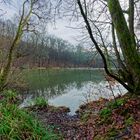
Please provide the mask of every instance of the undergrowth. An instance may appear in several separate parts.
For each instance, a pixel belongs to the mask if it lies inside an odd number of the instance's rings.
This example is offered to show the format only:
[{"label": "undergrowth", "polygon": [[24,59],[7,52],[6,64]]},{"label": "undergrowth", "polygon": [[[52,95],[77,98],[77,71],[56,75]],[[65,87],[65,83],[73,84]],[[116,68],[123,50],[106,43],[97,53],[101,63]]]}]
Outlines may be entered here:
[{"label": "undergrowth", "polygon": [[48,105],[48,101],[44,98],[43,97],[39,97],[37,98],[33,101],[35,105],[40,107],[47,106]]},{"label": "undergrowth", "polygon": [[17,105],[10,101],[13,99],[15,100],[16,98],[16,94],[11,91],[7,91],[3,96],[1,94],[0,103],[0,140],[57,140],[60,138],[55,134],[54,134],[51,128],[45,128],[30,114],[25,110],[23,109],[19,109]]}]

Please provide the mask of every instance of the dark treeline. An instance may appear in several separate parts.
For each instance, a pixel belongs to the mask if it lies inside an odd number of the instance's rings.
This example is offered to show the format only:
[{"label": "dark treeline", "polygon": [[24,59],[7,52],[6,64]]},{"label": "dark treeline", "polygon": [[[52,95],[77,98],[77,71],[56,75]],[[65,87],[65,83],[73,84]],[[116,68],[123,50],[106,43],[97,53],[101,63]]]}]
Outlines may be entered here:
[{"label": "dark treeline", "polygon": [[[79,44],[80,45],[75,46],[70,43],[69,42],[54,36],[48,35],[44,34],[46,33],[39,34],[31,33],[27,35],[27,34],[23,37],[21,42],[18,47],[14,56],[16,58],[13,64],[16,67],[31,67],[29,68],[36,67],[103,67],[103,64],[99,56],[95,57],[94,54],[95,52],[84,48],[83,46]],[[7,56],[6,55],[9,50],[9,48],[8,47],[15,33],[16,27],[10,20],[2,21],[1,19],[0,24],[0,31],[1,29],[0,36],[0,61],[1,65],[4,65]]]}]

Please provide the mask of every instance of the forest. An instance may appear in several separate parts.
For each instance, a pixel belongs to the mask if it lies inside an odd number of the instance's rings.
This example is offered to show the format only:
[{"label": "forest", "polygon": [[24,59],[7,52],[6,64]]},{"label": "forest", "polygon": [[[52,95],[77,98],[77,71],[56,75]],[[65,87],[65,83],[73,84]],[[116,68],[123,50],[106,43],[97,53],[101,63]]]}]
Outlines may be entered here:
[{"label": "forest", "polygon": [[[27,67],[27,66],[31,68],[34,67],[45,67],[43,68],[52,67],[96,67],[100,68],[104,66],[103,65],[101,58],[97,55],[92,55],[97,53],[94,51],[88,50],[83,47],[83,46],[79,44],[75,46],[69,43],[69,42],[57,37],[51,35],[41,34],[36,34],[32,33],[28,35],[25,35],[15,51],[15,61],[13,64],[14,67]],[[4,52],[9,50],[8,45],[10,42],[14,33],[16,32],[16,26],[9,20],[5,21],[1,21],[0,27],[1,31],[0,35],[1,37],[1,68],[5,61],[3,60],[6,60],[6,55],[8,55]]]},{"label": "forest", "polygon": [[140,46],[140,0],[49,0],[0,0],[0,140],[140,140]]}]

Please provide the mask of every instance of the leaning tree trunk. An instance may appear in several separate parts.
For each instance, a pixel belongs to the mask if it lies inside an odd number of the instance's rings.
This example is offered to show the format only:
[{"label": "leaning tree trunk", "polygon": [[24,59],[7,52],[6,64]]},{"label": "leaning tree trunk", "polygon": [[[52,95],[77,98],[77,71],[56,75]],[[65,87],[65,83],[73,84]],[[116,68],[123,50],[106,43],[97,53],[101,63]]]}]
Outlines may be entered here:
[{"label": "leaning tree trunk", "polygon": [[[116,30],[117,35],[124,59],[126,66],[127,70],[127,74],[126,72],[124,73],[128,76],[125,79],[126,81],[133,91],[133,93],[138,94],[140,94],[140,54],[138,53],[135,41],[133,30],[133,14],[134,10],[133,9],[132,10],[133,6],[129,7],[131,8],[129,14],[129,23],[130,31],[129,29],[122,10],[120,4],[118,0],[107,0],[108,5],[112,20],[113,23]],[[130,0],[131,2],[134,0]]]},{"label": "leaning tree trunk", "polygon": [[28,22],[30,19],[32,13],[33,7],[33,6],[35,3],[35,1],[31,0],[30,8],[29,11],[25,17],[25,6],[28,1],[29,0],[25,0],[23,4],[22,10],[22,14],[20,18],[19,25],[18,23],[18,28],[14,39],[10,47],[9,54],[8,52],[7,62],[4,68],[3,67],[3,71],[0,74],[0,91],[2,91],[6,85],[7,83],[8,78],[10,71],[13,59],[13,57],[15,49],[20,41],[22,36],[25,29],[24,29],[28,23]]},{"label": "leaning tree trunk", "polygon": [[[77,0],[77,3],[79,7],[81,14],[86,24],[86,28],[92,41],[94,44],[97,50],[101,56],[104,64],[104,68],[107,75],[113,78],[119,82],[121,84],[131,93],[136,94],[140,94],[140,55],[138,51],[136,46],[136,42],[134,36],[134,6],[130,5],[135,2],[133,1],[135,0],[129,0],[129,7],[132,9],[129,9],[129,27],[128,29],[127,23],[123,14],[120,4],[118,0],[107,0],[107,5],[108,5],[112,20],[113,24],[113,33],[112,31],[113,37],[113,43],[115,46],[115,41],[114,34],[115,36],[114,28],[115,26],[115,28],[120,46],[121,50],[121,52],[115,52],[118,53],[122,53],[124,59],[123,61],[121,60],[121,64],[122,66],[120,70],[119,69],[118,74],[115,74],[109,71],[106,58],[104,54],[93,35],[92,29],[88,18],[87,16],[87,12],[86,5],[83,6],[81,0]],[[117,59],[120,59],[121,58],[117,57]],[[118,61],[120,64],[120,60]]]},{"label": "leaning tree trunk", "polygon": [[19,42],[22,35],[22,31],[20,25],[16,36],[10,48],[7,59],[7,62],[4,68],[3,69],[3,70],[0,75],[0,91],[2,91],[6,85],[7,84],[7,80],[9,75],[10,69],[12,64],[13,56],[14,51]]}]

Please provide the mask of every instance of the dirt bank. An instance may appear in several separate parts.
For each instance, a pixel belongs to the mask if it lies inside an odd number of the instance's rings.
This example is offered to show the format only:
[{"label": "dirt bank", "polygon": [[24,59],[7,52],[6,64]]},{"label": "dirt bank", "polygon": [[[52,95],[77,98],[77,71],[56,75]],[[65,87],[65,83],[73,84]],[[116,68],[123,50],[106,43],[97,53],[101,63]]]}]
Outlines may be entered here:
[{"label": "dirt bank", "polygon": [[40,107],[34,106],[29,109],[40,120],[44,126],[49,127],[47,126],[52,126],[54,129],[56,133],[61,133],[64,139],[67,140],[107,140],[111,139],[116,140],[121,140],[125,139],[126,140],[139,140],[140,138],[140,97],[134,97],[122,96],[124,97],[120,97],[115,100],[99,99],[101,100],[91,102],[87,104],[80,106],[79,109],[76,113],[76,115],[72,116],[68,114],[69,110],[68,108],[64,107],[60,107],[58,108],[47,105],[48,106]]}]

